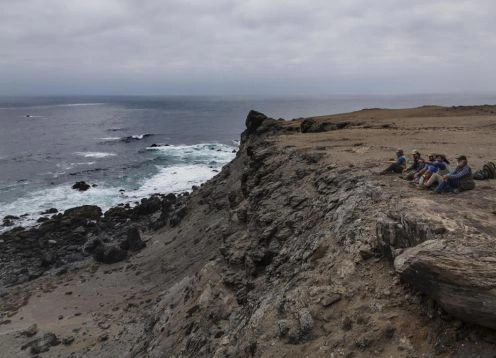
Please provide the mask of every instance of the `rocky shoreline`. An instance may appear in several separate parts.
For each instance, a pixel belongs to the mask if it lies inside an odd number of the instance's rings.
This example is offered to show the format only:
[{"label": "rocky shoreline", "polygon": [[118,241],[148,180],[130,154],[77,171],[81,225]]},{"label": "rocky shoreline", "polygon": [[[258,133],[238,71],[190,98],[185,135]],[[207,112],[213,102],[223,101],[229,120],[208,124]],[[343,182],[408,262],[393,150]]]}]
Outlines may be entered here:
[{"label": "rocky shoreline", "polygon": [[[172,194],[164,195],[157,194],[143,199],[135,206],[124,204],[111,208],[104,213],[98,206],[88,205],[72,208],[60,213],[54,208],[42,213],[51,217],[42,216],[41,225],[26,228],[18,226],[0,235],[0,287],[8,287],[38,278],[48,270],[55,269],[55,274],[59,275],[64,273],[74,264],[92,256],[96,261],[104,263],[114,263],[124,260],[127,256],[127,251],[136,251],[143,248],[139,232],[146,230],[157,230],[167,225],[178,225],[185,213],[184,203],[189,193],[185,192],[179,195]],[[7,217],[4,221],[11,220]]]},{"label": "rocky shoreline", "polygon": [[440,139],[449,155],[465,145],[475,166],[495,149],[493,106],[471,107],[424,107],[408,110],[365,110],[348,114],[289,121],[275,120],[255,111],[249,112],[237,157],[216,176],[189,195],[151,197],[135,207],[117,207],[103,213],[96,207],[79,207],[56,215],[35,229],[10,231],[2,236],[0,343],[10,357],[27,355],[89,357],[419,357],[492,357],[496,348],[494,281],[494,255],[491,249],[496,236],[494,181],[482,183],[476,190],[454,196],[436,196],[408,188],[400,178],[375,176],[390,151],[410,140],[411,145],[424,152],[430,148],[430,134],[444,131]]}]

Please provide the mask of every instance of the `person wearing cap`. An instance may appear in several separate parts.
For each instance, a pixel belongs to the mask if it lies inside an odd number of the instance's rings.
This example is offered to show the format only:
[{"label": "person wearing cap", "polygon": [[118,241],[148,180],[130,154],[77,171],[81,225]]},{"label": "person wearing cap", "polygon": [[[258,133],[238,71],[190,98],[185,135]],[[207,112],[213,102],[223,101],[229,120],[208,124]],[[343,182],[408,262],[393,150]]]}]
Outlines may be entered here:
[{"label": "person wearing cap", "polygon": [[406,166],[406,157],[405,157],[403,149],[398,149],[396,153],[396,160],[392,163],[383,171],[379,174],[384,175],[390,173],[401,173],[405,170]]},{"label": "person wearing cap", "polygon": [[436,189],[436,193],[449,192],[459,192],[465,190],[469,190],[474,189],[475,183],[472,177],[472,171],[468,163],[467,157],[465,155],[461,155],[456,158],[457,160],[457,167],[450,173],[443,176],[443,180],[439,184]]},{"label": "person wearing cap", "polygon": [[409,181],[413,180],[416,173],[423,168],[425,164],[421,157],[421,155],[419,151],[415,150],[412,151],[413,162],[409,167],[405,169],[403,173],[402,178]]}]

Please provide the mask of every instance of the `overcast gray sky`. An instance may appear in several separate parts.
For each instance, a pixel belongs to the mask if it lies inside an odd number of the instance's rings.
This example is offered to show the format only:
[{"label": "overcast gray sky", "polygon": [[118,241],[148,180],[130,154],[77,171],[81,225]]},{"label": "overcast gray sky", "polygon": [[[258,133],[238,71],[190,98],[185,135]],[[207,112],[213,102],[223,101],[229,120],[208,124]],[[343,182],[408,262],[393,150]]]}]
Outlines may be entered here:
[{"label": "overcast gray sky", "polygon": [[0,0],[0,94],[272,94],[390,93],[496,91],[496,23],[494,19],[496,4],[495,0],[298,0]]}]

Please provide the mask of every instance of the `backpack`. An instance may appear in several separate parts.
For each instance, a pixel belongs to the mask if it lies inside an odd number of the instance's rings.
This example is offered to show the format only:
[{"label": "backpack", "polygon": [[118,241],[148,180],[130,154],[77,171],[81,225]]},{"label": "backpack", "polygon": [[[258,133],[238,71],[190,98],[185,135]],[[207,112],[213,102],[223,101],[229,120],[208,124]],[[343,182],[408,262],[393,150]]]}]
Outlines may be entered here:
[{"label": "backpack", "polygon": [[475,172],[473,178],[477,180],[481,180],[494,179],[496,178],[496,165],[492,162],[486,162],[488,163],[484,164],[482,169]]}]

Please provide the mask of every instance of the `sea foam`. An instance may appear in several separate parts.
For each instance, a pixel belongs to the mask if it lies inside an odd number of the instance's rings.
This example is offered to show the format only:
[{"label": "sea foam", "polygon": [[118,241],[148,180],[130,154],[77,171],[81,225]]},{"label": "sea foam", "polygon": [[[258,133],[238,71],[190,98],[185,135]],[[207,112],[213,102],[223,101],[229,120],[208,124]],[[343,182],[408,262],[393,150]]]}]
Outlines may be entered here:
[{"label": "sea foam", "polygon": [[103,158],[107,157],[116,156],[116,154],[115,153],[101,152],[77,152],[73,154],[75,154],[82,157],[89,158]]}]

